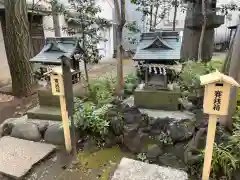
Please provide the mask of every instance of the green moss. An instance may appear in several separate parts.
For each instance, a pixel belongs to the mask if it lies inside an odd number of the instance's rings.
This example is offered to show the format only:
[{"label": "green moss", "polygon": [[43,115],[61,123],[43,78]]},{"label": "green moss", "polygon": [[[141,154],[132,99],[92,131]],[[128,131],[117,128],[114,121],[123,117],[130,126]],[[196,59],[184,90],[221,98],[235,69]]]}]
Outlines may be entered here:
[{"label": "green moss", "polygon": [[90,152],[79,152],[78,157],[81,171],[88,172],[89,168],[91,171],[90,179],[95,176],[95,177],[99,175],[101,180],[108,180],[111,174],[115,169],[123,157],[127,157],[131,158],[133,156],[130,154],[121,152],[120,147],[116,146],[112,148],[102,149],[98,151],[92,153]]},{"label": "green moss", "polygon": [[211,64],[213,68],[218,69],[220,72],[222,68],[224,63],[224,60],[221,60],[217,59],[215,60],[210,61],[210,65]]}]

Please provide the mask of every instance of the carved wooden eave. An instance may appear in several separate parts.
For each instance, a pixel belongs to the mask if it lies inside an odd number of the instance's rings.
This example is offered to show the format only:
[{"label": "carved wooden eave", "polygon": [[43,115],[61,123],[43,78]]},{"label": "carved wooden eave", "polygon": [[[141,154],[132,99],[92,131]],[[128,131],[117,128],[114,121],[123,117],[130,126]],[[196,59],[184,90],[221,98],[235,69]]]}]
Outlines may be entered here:
[{"label": "carved wooden eave", "polygon": [[159,37],[156,37],[154,41],[142,49],[149,49],[153,48],[166,49],[166,50],[169,49],[169,50],[172,49],[173,49],[168,43]]}]

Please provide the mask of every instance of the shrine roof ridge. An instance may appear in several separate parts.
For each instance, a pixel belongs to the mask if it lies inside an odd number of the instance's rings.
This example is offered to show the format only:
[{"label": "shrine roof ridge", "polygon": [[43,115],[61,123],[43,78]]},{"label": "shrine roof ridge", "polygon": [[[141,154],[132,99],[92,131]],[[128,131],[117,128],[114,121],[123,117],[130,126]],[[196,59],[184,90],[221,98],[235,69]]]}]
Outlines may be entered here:
[{"label": "shrine roof ridge", "polygon": [[179,39],[179,32],[175,31],[158,31],[154,32],[150,32],[142,33],[141,36],[141,40],[153,39],[157,37],[159,37],[163,39]]},{"label": "shrine roof ridge", "polygon": [[137,47],[136,53],[135,54],[133,58],[134,61],[143,61],[141,60],[150,61],[167,61],[169,62],[178,61],[181,59],[180,55],[181,43],[182,43],[180,39],[179,38],[179,33],[174,31],[163,31],[159,32],[154,32],[144,33],[141,35],[141,39]]},{"label": "shrine roof ridge", "polygon": [[81,46],[80,41],[78,38],[74,37],[49,37],[45,39],[45,44],[42,50],[34,57],[30,59],[30,62],[36,63],[53,64],[60,64],[61,62],[61,58],[64,56],[68,58],[72,58],[70,57],[78,50],[82,51],[81,50]]}]

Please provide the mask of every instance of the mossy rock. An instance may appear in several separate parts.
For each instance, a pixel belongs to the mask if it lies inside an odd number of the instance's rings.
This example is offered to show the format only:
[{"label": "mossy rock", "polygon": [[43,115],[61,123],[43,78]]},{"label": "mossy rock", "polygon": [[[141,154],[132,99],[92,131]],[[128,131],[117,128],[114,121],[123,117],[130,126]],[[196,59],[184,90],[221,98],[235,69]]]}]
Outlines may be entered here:
[{"label": "mossy rock", "polygon": [[92,153],[90,152],[79,152],[78,157],[79,162],[81,170],[85,172],[89,172],[90,169],[91,171],[91,177],[93,177],[96,172],[96,176],[100,176],[99,180],[108,180],[123,157],[132,157],[134,156],[128,153],[123,153],[118,146],[114,147],[100,150]]}]

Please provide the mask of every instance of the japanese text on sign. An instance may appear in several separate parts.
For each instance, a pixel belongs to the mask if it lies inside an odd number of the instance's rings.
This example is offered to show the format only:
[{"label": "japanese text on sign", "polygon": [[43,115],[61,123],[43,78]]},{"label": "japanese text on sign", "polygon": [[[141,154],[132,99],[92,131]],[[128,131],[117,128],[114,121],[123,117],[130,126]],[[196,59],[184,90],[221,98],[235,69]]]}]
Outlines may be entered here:
[{"label": "japanese text on sign", "polygon": [[221,111],[220,110],[221,103],[222,91],[218,91],[220,90],[216,91],[215,91],[214,95],[214,99],[213,110],[217,111]]},{"label": "japanese text on sign", "polygon": [[59,94],[60,90],[59,83],[58,79],[53,80],[55,81],[55,86],[56,92],[58,92]]}]

